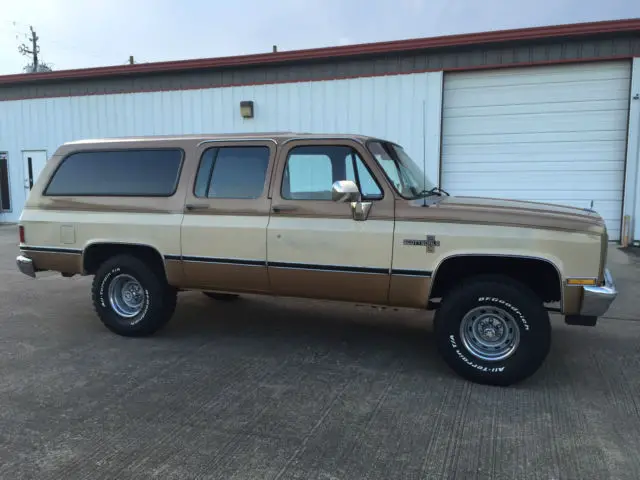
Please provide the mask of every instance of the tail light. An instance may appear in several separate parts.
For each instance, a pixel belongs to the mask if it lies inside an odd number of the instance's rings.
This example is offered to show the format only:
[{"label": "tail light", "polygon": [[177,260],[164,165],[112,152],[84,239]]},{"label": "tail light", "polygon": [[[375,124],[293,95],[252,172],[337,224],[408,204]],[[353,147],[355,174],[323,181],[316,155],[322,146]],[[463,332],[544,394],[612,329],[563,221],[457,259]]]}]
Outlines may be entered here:
[{"label": "tail light", "polygon": [[19,226],[19,240],[21,244],[25,243],[25,235],[24,226],[20,225]]}]

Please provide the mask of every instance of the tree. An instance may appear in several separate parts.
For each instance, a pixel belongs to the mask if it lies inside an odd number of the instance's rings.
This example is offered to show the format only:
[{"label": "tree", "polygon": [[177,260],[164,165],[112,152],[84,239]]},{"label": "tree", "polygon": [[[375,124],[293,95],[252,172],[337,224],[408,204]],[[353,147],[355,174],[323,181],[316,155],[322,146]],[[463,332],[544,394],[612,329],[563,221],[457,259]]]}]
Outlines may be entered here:
[{"label": "tree", "polygon": [[37,71],[34,67],[33,63],[29,63],[22,69],[26,73],[48,72],[49,72],[53,71],[52,67],[48,64],[44,63],[38,63],[37,67]]},{"label": "tree", "polygon": [[32,26],[30,26],[31,34],[31,48],[24,44],[20,45],[18,49],[20,53],[26,56],[28,55],[32,56],[32,63],[26,65],[23,70],[27,73],[50,72],[52,71],[52,67],[48,64],[39,61],[38,55],[40,51],[40,47],[37,43],[39,38]]}]

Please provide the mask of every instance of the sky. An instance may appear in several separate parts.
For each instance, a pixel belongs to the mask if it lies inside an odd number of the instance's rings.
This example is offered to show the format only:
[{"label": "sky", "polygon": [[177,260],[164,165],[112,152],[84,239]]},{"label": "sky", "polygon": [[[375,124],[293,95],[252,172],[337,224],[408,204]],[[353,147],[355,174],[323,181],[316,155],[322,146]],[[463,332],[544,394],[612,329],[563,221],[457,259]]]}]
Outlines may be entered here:
[{"label": "sky", "polygon": [[18,52],[18,46],[27,41],[29,26],[33,26],[39,38],[41,59],[57,70],[126,64],[131,54],[138,63],[270,52],[275,43],[280,51],[504,29],[640,17],[640,1],[636,0],[274,0],[31,0],[27,2],[0,0],[0,75],[20,73],[29,60]]}]

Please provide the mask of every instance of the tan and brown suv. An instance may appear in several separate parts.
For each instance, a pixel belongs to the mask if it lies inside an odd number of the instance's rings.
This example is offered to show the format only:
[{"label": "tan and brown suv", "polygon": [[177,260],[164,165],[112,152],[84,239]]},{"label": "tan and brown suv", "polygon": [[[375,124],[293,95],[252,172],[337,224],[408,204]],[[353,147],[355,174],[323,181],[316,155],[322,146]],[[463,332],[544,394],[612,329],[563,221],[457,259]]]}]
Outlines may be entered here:
[{"label": "tan and brown suv", "polygon": [[570,324],[594,325],[617,294],[605,264],[608,235],[602,218],[593,211],[539,203],[450,196],[430,182],[401,146],[381,139],[350,135],[287,134],[215,135],[110,139],[64,143],[51,158],[33,188],[21,216],[19,269],[30,276],[45,270],[61,272],[63,276],[93,275],[92,297],[98,315],[107,328],[126,337],[152,334],[172,317],[179,290],[200,290],[217,299],[231,299],[242,293],[313,298],[435,310],[435,339],[442,356],[455,371],[472,381],[506,385],[530,376],[541,365],[549,350],[551,331],[548,310],[555,305]]}]

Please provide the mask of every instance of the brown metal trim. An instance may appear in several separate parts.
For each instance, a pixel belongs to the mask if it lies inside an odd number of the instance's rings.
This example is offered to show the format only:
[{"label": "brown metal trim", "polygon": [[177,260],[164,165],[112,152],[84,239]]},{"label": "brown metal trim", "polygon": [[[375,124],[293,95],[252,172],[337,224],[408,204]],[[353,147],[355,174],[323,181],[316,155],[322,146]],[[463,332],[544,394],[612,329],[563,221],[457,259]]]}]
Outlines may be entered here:
[{"label": "brown metal trim", "polygon": [[164,261],[165,265],[165,269],[167,278],[167,282],[171,285],[175,287],[179,287],[184,284],[184,272],[182,262],[181,260],[173,259],[166,259],[166,257]]},{"label": "brown metal trim", "polygon": [[398,275],[392,274],[390,283],[389,294],[389,304],[393,306],[426,309],[431,285],[431,277],[422,276],[424,277]]},{"label": "brown metal trim", "polygon": [[33,263],[38,271],[52,271],[70,274],[83,274],[82,261],[82,256],[78,253],[50,252],[38,251],[29,250],[26,255],[33,260]]},{"label": "brown metal trim", "polygon": [[369,303],[367,304],[387,305],[388,297],[390,276],[376,273],[358,273],[273,267],[269,265],[269,276],[273,290],[273,294],[277,295],[304,298],[320,298],[328,300]]},{"label": "brown metal trim", "polygon": [[545,60],[529,62],[520,62],[500,64],[493,64],[457,67],[445,67],[441,69],[444,72],[460,72],[465,71],[488,70],[515,68],[534,66],[547,66],[567,64],[602,62],[610,62],[624,60],[629,60],[633,59],[633,54],[622,54],[603,57],[594,57],[574,58],[551,60]]},{"label": "brown metal trim", "polygon": [[[249,86],[318,82],[364,78],[371,78],[417,74],[433,72],[454,72],[484,70],[515,68],[534,66],[554,65],[598,62],[605,61],[628,60],[634,58],[631,54],[602,57],[592,57],[552,60],[544,60],[532,62],[517,62],[505,64],[492,64],[458,67],[448,67],[425,69],[418,69],[406,72],[388,72],[373,74],[347,75],[328,76],[324,78],[305,78],[293,80],[284,80],[257,82],[242,82],[219,85],[199,85],[191,87],[159,88],[140,88],[122,89],[115,92],[98,92],[44,95],[33,95],[8,99],[0,101],[16,101],[32,99],[77,97],[139,93],[184,91]],[[0,87],[2,84],[2,77],[0,77]]]},{"label": "brown metal trim", "polygon": [[176,286],[183,288],[210,289],[220,291],[256,293],[270,293],[270,287],[266,264],[262,266],[257,266],[191,261],[182,261],[182,266],[184,274],[184,283]]},{"label": "brown metal trim", "polygon": [[0,85],[27,83],[120,76],[124,76],[227,67],[238,67],[357,56],[383,54],[401,51],[411,51],[438,48],[501,43],[509,42],[555,38],[566,38],[609,33],[636,33],[640,31],[640,19],[619,20],[516,29],[415,39],[289,51],[228,57],[159,62],[130,65],[67,70],[43,73],[10,75],[0,76]]}]

